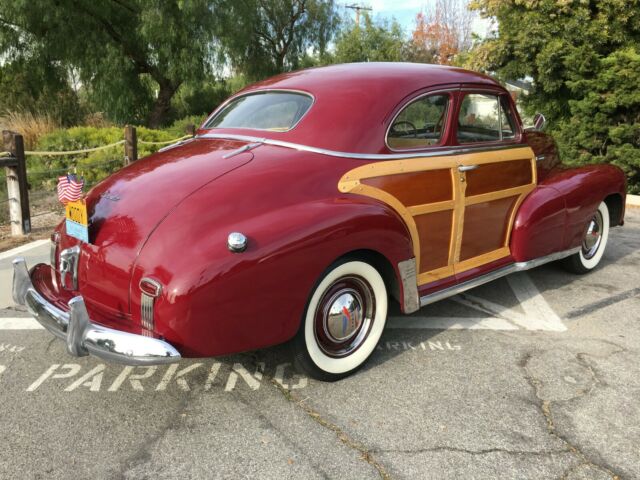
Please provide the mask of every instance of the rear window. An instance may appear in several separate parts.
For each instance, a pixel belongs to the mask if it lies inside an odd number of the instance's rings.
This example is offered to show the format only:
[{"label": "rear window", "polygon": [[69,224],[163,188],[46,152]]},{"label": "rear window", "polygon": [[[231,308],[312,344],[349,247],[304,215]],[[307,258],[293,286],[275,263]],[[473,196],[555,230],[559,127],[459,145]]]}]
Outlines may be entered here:
[{"label": "rear window", "polygon": [[313,102],[312,97],[302,93],[270,91],[253,93],[238,97],[231,101],[211,119],[205,124],[204,128],[243,128],[278,131],[286,131],[293,128],[310,108]]}]

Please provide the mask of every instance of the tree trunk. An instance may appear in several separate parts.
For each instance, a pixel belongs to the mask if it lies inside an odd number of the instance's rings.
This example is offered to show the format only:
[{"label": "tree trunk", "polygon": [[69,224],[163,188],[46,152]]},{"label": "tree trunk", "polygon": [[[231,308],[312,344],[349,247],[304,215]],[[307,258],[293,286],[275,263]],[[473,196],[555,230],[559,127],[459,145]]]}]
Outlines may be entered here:
[{"label": "tree trunk", "polygon": [[161,127],[166,121],[170,110],[172,98],[176,92],[178,87],[173,85],[169,81],[159,82],[159,89],[158,96],[154,103],[152,110],[150,114],[148,123],[150,128],[156,129]]}]

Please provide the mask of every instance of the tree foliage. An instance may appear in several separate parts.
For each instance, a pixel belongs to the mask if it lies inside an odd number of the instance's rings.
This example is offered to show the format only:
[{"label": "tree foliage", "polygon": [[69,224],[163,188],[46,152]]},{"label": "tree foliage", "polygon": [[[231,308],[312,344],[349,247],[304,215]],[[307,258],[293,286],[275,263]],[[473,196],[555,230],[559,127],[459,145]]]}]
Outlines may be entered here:
[{"label": "tree foliage", "polygon": [[173,1],[167,0],[58,0],[53,6],[50,0],[0,0],[0,54],[10,61],[45,56],[52,65],[68,65],[77,69],[80,80],[97,106],[118,121],[141,121],[148,119],[149,125],[156,126],[166,121],[172,98],[182,84],[187,80],[193,81],[204,77],[211,64],[212,31],[215,17],[208,0]]},{"label": "tree foliage", "polygon": [[390,21],[385,19],[376,21],[364,11],[359,18],[362,24],[358,25],[354,22],[345,23],[345,28],[339,32],[336,41],[333,61],[337,63],[381,61],[401,61],[405,59],[405,53],[406,45],[403,32],[399,24],[394,20]]},{"label": "tree foliage", "polygon": [[299,68],[301,60],[310,52],[319,55],[323,55],[339,24],[339,17],[333,0],[214,0],[215,10],[218,17],[217,34],[225,60],[229,61],[234,70],[252,80],[264,78],[274,74]]},{"label": "tree foliage", "polygon": [[462,0],[437,0],[432,8],[426,11],[419,12],[416,16],[416,27],[412,34],[411,43],[413,55],[418,59],[429,62],[448,65],[452,64],[456,55],[466,51],[471,47],[471,38],[473,14],[467,7],[467,2]]},{"label": "tree foliage", "polygon": [[495,72],[504,79],[533,78],[533,90],[524,100],[528,112],[543,111],[549,120],[548,128],[558,140],[564,160],[569,163],[608,162],[621,166],[627,174],[630,190],[640,194],[640,95],[637,86],[640,75],[640,0],[474,0],[473,6],[486,16],[496,17],[499,25],[497,35],[484,41],[470,57],[470,67]]}]

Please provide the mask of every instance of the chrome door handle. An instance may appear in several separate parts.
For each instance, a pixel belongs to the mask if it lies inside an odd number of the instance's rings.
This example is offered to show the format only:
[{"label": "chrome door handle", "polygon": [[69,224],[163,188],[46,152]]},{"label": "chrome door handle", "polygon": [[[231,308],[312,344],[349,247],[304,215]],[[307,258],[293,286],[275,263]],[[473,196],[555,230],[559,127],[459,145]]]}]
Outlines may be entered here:
[{"label": "chrome door handle", "polygon": [[478,165],[461,165],[463,166],[458,166],[459,173],[460,172],[465,172],[474,170],[478,168],[480,166]]}]

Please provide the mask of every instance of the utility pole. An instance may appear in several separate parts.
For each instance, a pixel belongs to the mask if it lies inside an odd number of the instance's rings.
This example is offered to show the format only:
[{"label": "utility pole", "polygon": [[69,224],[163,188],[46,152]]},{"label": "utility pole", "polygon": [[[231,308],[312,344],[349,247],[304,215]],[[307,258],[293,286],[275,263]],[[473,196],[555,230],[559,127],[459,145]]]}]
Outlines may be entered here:
[{"label": "utility pole", "polygon": [[350,5],[346,5],[346,8],[355,10],[356,14],[355,21],[356,19],[356,26],[358,26],[359,28],[360,22],[360,12],[363,11],[372,11],[372,7],[366,7],[359,4],[355,4]]}]

